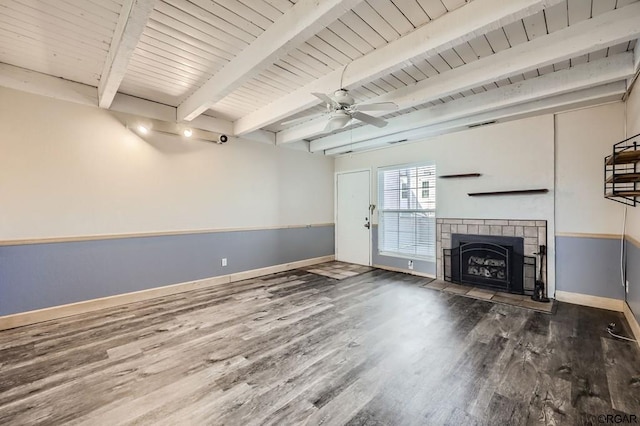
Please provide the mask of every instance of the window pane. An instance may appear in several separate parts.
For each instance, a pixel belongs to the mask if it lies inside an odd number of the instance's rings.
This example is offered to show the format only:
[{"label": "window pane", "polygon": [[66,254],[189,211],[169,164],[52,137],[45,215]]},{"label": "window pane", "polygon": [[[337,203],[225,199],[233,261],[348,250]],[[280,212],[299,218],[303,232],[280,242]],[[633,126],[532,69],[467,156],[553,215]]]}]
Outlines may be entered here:
[{"label": "window pane", "polygon": [[379,187],[379,251],[383,252],[394,253],[421,258],[435,258],[435,166],[429,165],[378,171]]}]

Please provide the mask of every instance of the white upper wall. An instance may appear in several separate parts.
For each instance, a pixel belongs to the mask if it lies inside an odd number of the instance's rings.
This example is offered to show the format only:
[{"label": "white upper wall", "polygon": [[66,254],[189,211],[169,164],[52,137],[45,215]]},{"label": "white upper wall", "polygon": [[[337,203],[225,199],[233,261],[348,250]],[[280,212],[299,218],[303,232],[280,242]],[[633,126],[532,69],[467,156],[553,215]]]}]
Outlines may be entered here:
[{"label": "white upper wall", "polygon": [[175,136],[153,135],[144,140],[129,130],[108,111],[0,88],[0,150],[2,159],[0,169],[0,240],[4,240],[165,231],[299,225],[333,222],[333,159],[244,140],[218,145],[200,141],[186,141]]},{"label": "white upper wall", "polygon": [[556,114],[556,233],[605,234],[622,234],[623,205],[604,198],[603,166],[604,156],[611,154],[613,144],[625,139],[625,131],[624,102],[615,103],[563,113]]},{"label": "white upper wall", "polygon": [[636,81],[636,83],[630,95],[627,100],[626,105],[626,115],[627,137],[631,137],[632,136],[640,133],[640,82]]},{"label": "white upper wall", "polygon": [[[640,81],[637,80],[635,85],[626,103],[626,135],[629,137],[640,133]],[[640,242],[640,206],[633,208],[628,208],[627,232],[625,233]]]},{"label": "white upper wall", "polygon": [[[336,159],[336,171],[371,168],[373,172],[372,187],[372,199],[376,201],[376,168],[385,166],[425,161],[435,161],[438,176],[442,175],[478,172],[483,175],[478,178],[454,179],[437,179],[437,216],[442,218],[531,219],[553,220],[553,187],[554,183],[553,154],[553,116],[546,115],[537,117],[483,127],[436,137],[419,142],[402,144],[390,148],[343,156]],[[467,193],[528,189],[549,188],[549,194],[488,197],[469,197]]]}]

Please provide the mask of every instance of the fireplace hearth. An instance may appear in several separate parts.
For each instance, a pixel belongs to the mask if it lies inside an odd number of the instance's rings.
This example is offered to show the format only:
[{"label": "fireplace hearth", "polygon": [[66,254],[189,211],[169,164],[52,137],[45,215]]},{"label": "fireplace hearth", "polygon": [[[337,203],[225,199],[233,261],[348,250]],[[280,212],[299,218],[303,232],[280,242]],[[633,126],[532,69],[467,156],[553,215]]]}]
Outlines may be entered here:
[{"label": "fireplace hearth", "polygon": [[524,294],[524,278],[523,274],[524,266],[524,238],[499,236],[452,234],[452,249],[445,250],[445,261],[450,260],[450,265],[445,265],[445,271],[451,272],[444,278],[453,282],[488,288],[493,290],[504,291],[520,294]]}]

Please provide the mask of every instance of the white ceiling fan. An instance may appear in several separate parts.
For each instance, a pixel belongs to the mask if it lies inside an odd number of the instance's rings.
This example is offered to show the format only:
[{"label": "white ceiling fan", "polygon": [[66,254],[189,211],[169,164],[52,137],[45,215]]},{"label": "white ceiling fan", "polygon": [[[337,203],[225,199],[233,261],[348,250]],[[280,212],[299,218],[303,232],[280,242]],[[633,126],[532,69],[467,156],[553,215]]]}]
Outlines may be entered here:
[{"label": "white ceiling fan", "polygon": [[[332,96],[321,93],[311,93],[325,103],[329,118],[324,131],[328,132],[336,130],[346,126],[352,119],[355,119],[381,128],[387,125],[386,120],[363,113],[362,111],[389,111],[398,109],[398,106],[392,102],[384,102],[365,104],[358,104],[348,92],[346,89],[339,89],[334,92]],[[308,120],[314,116],[307,116],[300,118],[283,122],[282,125],[288,125]],[[328,115],[325,113],[318,115]]]},{"label": "white ceiling fan", "polygon": [[330,111],[330,118],[324,131],[332,131],[344,127],[353,118],[380,128],[387,125],[386,120],[363,113],[362,111],[376,111],[395,110],[399,107],[393,102],[385,102],[366,104],[357,104],[353,98],[346,89],[339,89],[334,92],[332,97],[321,93],[311,93],[325,103],[328,111]]}]

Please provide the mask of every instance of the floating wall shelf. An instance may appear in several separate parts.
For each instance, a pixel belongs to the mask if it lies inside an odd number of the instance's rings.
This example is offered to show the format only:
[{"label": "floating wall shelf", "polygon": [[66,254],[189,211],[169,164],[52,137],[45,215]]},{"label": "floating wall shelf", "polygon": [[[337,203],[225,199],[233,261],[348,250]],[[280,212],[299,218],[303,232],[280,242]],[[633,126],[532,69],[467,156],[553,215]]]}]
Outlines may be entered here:
[{"label": "floating wall shelf", "polygon": [[518,190],[500,191],[486,192],[468,193],[469,196],[494,196],[513,195],[517,195],[538,194],[547,193],[550,191],[547,189],[529,189],[527,190]]},{"label": "floating wall shelf", "polygon": [[469,173],[465,174],[458,174],[442,175],[438,177],[441,178],[446,179],[453,178],[466,178],[475,177],[479,177],[482,175],[479,173]]}]

